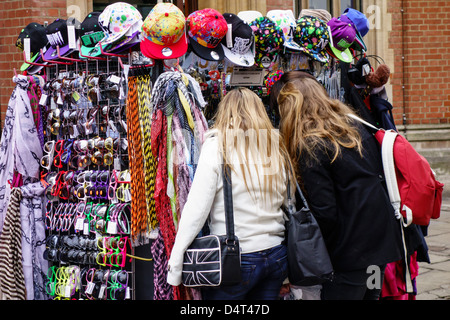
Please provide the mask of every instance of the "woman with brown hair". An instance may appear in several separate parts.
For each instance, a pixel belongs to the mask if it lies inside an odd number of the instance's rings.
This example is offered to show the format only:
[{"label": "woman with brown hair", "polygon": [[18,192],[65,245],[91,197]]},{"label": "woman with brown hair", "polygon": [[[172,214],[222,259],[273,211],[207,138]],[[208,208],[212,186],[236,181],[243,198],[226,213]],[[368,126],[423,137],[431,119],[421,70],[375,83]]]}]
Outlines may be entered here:
[{"label": "woman with brown hair", "polygon": [[221,235],[225,234],[225,215],[222,176],[222,164],[229,167],[231,171],[232,192],[234,215],[234,228],[241,247],[241,283],[237,285],[209,288],[202,291],[203,299],[277,299],[283,282],[287,276],[287,255],[284,240],[285,221],[282,206],[287,203],[287,179],[286,168],[290,167],[289,155],[278,132],[272,125],[261,100],[255,93],[245,88],[238,88],[229,92],[220,103],[213,128],[206,135],[205,141],[202,147],[197,168],[186,204],[183,209],[175,242],[169,261],[168,283],[175,286],[181,284],[183,254],[202,228],[207,220],[211,234]]},{"label": "woman with brown hair", "polygon": [[352,109],[339,101],[330,98],[322,85],[308,74],[298,72],[294,74],[284,74],[276,88],[272,88],[272,101],[276,98],[280,116],[280,131],[293,161],[296,175],[306,193],[311,209],[321,228],[335,272],[331,280],[323,284],[321,295],[322,299],[378,299],[383,281],[383,271],[386,264],[401,259],[401,242],[399,225],[396,220],[386,189],[379,149],[373,135],[346,115],[353,113]]}]

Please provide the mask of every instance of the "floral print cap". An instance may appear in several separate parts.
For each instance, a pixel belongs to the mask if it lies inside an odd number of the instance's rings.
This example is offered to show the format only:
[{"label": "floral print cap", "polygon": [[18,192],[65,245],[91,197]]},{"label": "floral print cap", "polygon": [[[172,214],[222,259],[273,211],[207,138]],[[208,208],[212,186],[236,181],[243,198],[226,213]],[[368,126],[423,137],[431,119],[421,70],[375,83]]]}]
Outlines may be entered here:
[{"label": "floral print cap", "polygon": [[282,50],[283,46],[285,40],[283,31],[270,19],[266,17],[260,17],[251,22],[250,26],[253,30],[255,37],[255,64],[259,67],[265,68],[269,68],[271,64]]},{"label": "floral print cap", "polygon": [[105,38],[100,42],[105,45],[113,43],[118,40],[126,34],[132,27],[136,23],[142,24],[142,16],[136,8],[130,4],[123,2],[118,2],[107,6],[100,15],[98,19],[100,25],[105,33]]},{"label": "floral print cap", "polygon": [[330,40],[330,34],[328,26],[321,19],[311,16],[303,16],[297,20],[297,24],[296,31],[294,35],[294,41],[300,45],[302,51],[314,59],[323,63],[327,63],[329,58],[326,52],[326,47]]}]

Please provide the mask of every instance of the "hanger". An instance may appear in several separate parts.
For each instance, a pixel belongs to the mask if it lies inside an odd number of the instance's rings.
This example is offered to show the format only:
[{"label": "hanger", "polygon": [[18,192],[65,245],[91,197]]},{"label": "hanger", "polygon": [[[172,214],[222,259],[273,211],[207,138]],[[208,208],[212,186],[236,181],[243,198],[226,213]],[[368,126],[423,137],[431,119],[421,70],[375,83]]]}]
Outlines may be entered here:
[{"label": "hanger", "polygon": [[57,46],[57,55],[59,59],[70,61],[79,62],[84,62],[83,60],[79,59],[72,58],[66,57],[62,57],[60,54],[60,49],[58,44]]},{"label": "hanger", "polygon": [[86,56],[82,54],[81,47],[81,43],[78,43],[79,51],[80,56],[84,58],[90,59],[91,60],[95,60],[106,61],[107,59],[108,58],[98,57]]},{"label": "hanger", "polygon": [[27,61],[26,56],[26,54],[24,50],[23,52],[23,56],[24,62],[31,65],[38,66],[49,67],[53,65],[42,64],[40,63],[30,62],[32,61]]},{"label": "hanger", "polygon": [[121,57],[124,58],[128,56],[126,55],[122,55],[118,54],[110,53],[103,51],[103,47],[101,42],[99,42],[101,54],[107,56]]},{"label": "hanger", "polygon": [[64,62],[58,61],[52,60],[54,61],[47,60],[45,59],[44,54],[42,49],[40,49],[41,57],[44,62],[47,62],[53,64],[67,65],[71,65],[74,63],[72,62]]}]

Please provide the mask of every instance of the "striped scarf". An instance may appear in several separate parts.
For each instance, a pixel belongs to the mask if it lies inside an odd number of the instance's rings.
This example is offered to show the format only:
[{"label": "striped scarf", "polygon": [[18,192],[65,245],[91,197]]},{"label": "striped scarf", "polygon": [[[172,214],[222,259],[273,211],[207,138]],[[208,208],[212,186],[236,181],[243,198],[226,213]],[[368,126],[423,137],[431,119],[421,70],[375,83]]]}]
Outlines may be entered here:
[{"label": "striped scarf", "polygon": [[145,236],[147,229],[147,208],[144,189],[144,168],[142,150],[142,138],[139,119],[139,112],[137,88],[137,81],[136,77],[130,77],[128,83],[128,95],[126,112],[128,128],[127,133],[127,138],[129,145],[128,149],[129,161],[129,166],[131,177],[131,181],[130,185],[131,191],[131,235],[134,241],[140,236]]},{"label": "striped scarf", "polygon": [[20,207],[20,203],[22,198],[22,194],[20,188],[14,188],[11,192],[10,201],[8,207],[2,232],[0,236],[0,293],[3,295],[2,300],[26,300],[26,296],[25,281],[22,262],[22,247]]},{"label": "striped scarf", "polygon": [[155,210],[154,192],[155,186],[156,170],[157,162],[151,151],[151,115],[150,96],[149,98],[151,87],[150,76],[146,75],[138,78],[139,114],[142,137],[143,165],[144,163],[144,181],[147,210],[147,230],[155,229],[158,223]]}]

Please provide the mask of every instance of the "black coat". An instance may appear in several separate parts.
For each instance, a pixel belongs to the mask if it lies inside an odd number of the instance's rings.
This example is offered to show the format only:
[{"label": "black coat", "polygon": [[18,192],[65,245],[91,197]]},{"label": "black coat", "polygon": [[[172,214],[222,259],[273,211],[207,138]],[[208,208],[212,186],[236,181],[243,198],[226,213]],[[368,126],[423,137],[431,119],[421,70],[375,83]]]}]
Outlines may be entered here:
[{"label": "black coat", "polygon": [[336,271],[346,271],[366,269],[369,265],[381,265],[402,259],[400,225],[396,218],[386,190],[379,147],[373,135],[358,124],[362,138],[363,152],[363,159],[355,149],[343,148],[340,156],[331,164],[332,152],[324,149],[317,152],[317,161],[307,166],[307,159],[302,158],[299,164],[302,181],[310,207],[320,226],[328,248],[331,260]]}]

